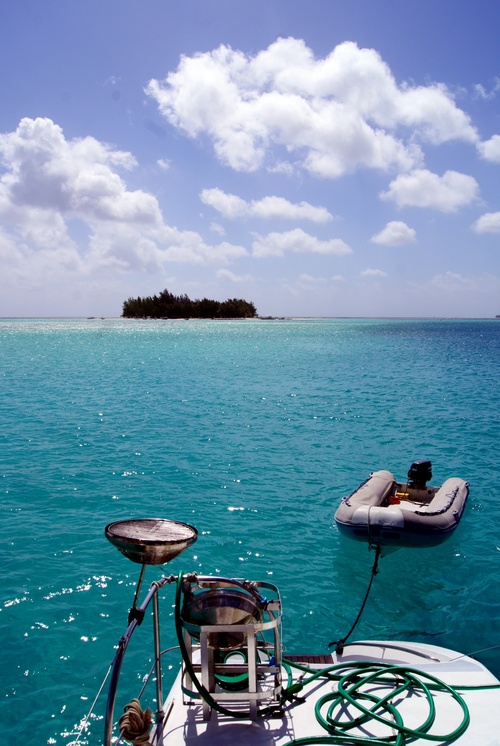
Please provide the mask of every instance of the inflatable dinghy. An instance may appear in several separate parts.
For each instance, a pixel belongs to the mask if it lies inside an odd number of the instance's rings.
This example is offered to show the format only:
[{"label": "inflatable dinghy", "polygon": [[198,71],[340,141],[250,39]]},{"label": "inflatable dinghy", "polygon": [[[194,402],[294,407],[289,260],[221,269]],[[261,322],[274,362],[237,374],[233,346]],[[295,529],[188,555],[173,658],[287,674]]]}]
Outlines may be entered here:
[{"label": "inflatable dinghy", "polygon": [[412,547],[427,547],[436,545],[444,541],[454,532],[461,518],[469,492],[469,484],[456,476],[447,479],[441,487],[432,487],[425,484],[432,478],[431,461],[416,461],[410,467],[407,483],[398,483],[392,473],[386,470],[376,471],[350,495],[343,499],[335,514],[335,521],[341,533],[349,537],[375,546]]}]

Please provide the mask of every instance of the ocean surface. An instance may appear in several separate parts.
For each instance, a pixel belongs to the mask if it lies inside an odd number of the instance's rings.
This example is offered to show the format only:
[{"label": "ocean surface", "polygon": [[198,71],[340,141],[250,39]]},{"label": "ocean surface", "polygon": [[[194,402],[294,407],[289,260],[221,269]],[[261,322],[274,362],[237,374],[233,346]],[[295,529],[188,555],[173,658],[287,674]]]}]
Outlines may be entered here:
[{"label": "ocean surface", "polygon": [[[365,546],[340,537],[332,519],[337,504],[374,470],[387,468],[403,481],[413,460],[431,459],[435,485],[455,475],[470,482],[470,500],[459,528],[449,541],[434,549],[402,549],[383,558],[366,608],[353,638],[394,638],[429,642],[473,654],[500,677],[500,320],[313,320],[181,321],[0,319],[1,565],[0,624],[1,631],[0,712],[3,742],[31,746],[71,744],[98,691],[125,627],[140,569],[105,540],[104,527],[112,521],[134,517],[162,517],[191,523],[199,530],[198,542],[164,568],[147,568],[145,588],[163,572],[193,571],[271,581],[280,587],[284,608],[284,643],[288,652],[327,652],[328,643],[345,635],[356,617],[370,577],[374,554]],[[133,636],[126,658],[124,691],[117,700],[117,712],[140,688],[136,664],[145,672],[152,653],[147,622]],[[172,617],[173,589],[163,590],[162,647],[176,644]],[[97,700],[89,731],[78,742],[95,746],[102,743],[104,697]],[[178,670],[176,654],[165,658],[166,686]]]}]

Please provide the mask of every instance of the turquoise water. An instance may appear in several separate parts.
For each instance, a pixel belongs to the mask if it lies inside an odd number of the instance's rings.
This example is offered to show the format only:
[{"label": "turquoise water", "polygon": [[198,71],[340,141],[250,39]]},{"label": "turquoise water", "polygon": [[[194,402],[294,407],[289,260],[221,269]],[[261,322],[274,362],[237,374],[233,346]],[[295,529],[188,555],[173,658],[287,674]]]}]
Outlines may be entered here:
[{"label": "turquoise water", "polygon": [[[284,605],[284,642],[289,652],[326,652],[328,643],[349,631],[368,583],[373,557],[364,545],[341,539],[331,520],[338,501],[375,469],[388,468],[403,480],[413,459],[430,458],[436,484],[455,474],[471,482],[470,502],[458,531],[446,544],[431,550],[401,550],[383,558],[370,599],[355,636],[420,640],[472,652],[500,677],[500,649],[484,650],[500,643],[500,497],[498,488],[500,321],[337,320],[266,321],[0,320],[2,481],[1,612],[2,651],[0,716],[5,743],[68,745],[98,690],[125,625],[139,571],[103,538],[106,523],[128,517],[164,517],[191,523],[199,529],[199,541],[169,565],[167,572],[195,571],[272,581],[280,587]],[[162,629],[162,646],[175,645],[169,589]],[[102,744],[101,700],[86,744]],[[141,659],[141,629],[134,637],[125,662],[131,667]],[[138,691],[133,673],[125,673],[131,686],[118,701],[118,708]],[[166,661],[167,680],[175,674],[176,658]],[[147,583],[160,576],[160,569],[147,568]]]}]

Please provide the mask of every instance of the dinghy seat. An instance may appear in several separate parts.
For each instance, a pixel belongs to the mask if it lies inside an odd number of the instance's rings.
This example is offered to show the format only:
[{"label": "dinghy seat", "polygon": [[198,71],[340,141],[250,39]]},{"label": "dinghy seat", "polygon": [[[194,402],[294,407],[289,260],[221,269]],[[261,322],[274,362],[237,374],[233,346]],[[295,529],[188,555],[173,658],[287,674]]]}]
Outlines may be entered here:
[{"label": "dinghy seat", "polygon": [[415,512],[420,515],[438,515],[444,513],[452,508],[456,502],[461,512],[468,494],[468,485],[463,479],[453,477],[446,480],[429,503]]}]

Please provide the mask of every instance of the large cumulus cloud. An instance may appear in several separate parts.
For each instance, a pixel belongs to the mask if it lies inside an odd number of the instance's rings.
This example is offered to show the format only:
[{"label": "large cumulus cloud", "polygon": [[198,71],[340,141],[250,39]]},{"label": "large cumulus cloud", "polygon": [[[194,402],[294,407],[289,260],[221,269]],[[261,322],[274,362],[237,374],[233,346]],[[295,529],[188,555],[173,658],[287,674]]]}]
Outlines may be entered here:
[{"label": "large cumulus cloud", "polygon": [[246,255],[244,247],[223,243],[213,246],[207,245],[197,232],[183,231],[165,224],[156,196],[142,190],[129,190],[121,174],[132,169],[137,165],[134,157],[92,137],[66,139],[62,129],[49,118],[24,118],[14,132],[0,134],[0,160],[3,170],[0,179],[0,216],[3,226],[1,239],[3,257],[8,256],[18,278],[40,283],[41,278],[70,271],[89,273],[100,269],[158,271],[168,262],[227,264],[232,259]]},{"label": "large cumulus cloud", "polygon": [[360,168],[391,169],[404,172],[423,166],[422,147],[423,143],[439,144],[452,140],[461,140],[480,147],[479,137],[467,114],[456,105],[452,94],[444,84],[432,83],[425,86],[397,83],[389,67],[375,50],[359,48],[354,42],[342,43],[323,59],[317,59],[302,40],[283,37],[255,56],[247,55],[223,45],[213,51],[182,57],[176,70],[168,74],[164,80],[152,79],[146,89],[168,121],[191,137],[208,137],[220,161],[238,171],[252,171],[266,165],[270,168],[283,168],[284,156],[315,176],[336,178]]}]

